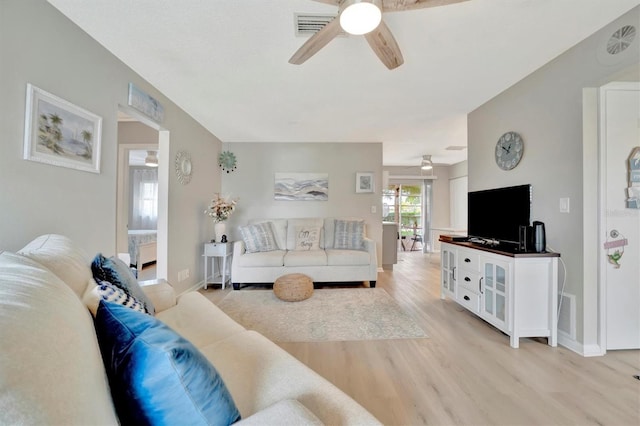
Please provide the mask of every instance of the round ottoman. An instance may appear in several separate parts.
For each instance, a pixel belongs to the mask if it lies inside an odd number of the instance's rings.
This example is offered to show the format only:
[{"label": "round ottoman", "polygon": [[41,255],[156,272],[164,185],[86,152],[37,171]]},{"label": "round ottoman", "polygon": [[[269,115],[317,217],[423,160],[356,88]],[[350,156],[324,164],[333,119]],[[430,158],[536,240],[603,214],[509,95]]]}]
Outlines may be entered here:
[{"label": "round ottoman", "polygon": [[313,293],[313,280],[309,277],[300,273],[294,273],[281,276],[274,282],[273,289],[274,293],[279,299],[290,302],[301,301],[309,298]]}]

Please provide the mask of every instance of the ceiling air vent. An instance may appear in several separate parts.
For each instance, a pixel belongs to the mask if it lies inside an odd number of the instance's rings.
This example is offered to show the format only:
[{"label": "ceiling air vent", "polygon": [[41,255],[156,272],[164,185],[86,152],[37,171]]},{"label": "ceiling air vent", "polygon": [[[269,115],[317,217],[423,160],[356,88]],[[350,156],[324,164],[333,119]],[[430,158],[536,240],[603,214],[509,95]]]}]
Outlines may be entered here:
[{"label": "ceiling air vent", "polygon": [[445,148],[446,150],[457,151],[463,150],[468,148],[465,146],[460,146],[452,145],[454,146],[449,146]]},{"label": "ceiling air vent", "polygon": [[297,13],[294,15],[295,31],[296,36],[311,36],[319,31],[338,15],[332,14],[307,14]]},{"label": "ceiling air vent", "polygon": [[607,43],[606,49],[609,54],[614,55],[619,54],[630,46],[633,42],[636,35],[636,28],[631,25],[626,25],[616,31],[610,38]]}]

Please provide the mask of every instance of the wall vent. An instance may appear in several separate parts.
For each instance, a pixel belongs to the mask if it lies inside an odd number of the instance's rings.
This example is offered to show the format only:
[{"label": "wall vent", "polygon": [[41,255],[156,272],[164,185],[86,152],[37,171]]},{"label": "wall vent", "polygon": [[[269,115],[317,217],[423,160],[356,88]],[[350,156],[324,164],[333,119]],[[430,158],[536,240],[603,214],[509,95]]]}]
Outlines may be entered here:
[{"label": "wall vent", "polygon": [[563,294],[559,294],[558,301],[559,309],[558,328],[558,332],[563,334],[574,341],[577,339],[576,322],[576,295],[565,293]]},{"label": "wall vent", "polygon": [[449,146],[445,148],[445,150],[458,151],[462,150],[467,149],[467,146]]},{"label": "wall vent", "polygon": [[614,55],[618,54],[622,52],[628,48],[633,42],[635,38],[636,34],[636,28],[631,25],[625,25],[612,34],[607,43],[606,49],[609,54]]},{"label": "wall vent", "polygon": [[295,13],[294,18],[295,32],[296,36],[311,36],[319,31],[327,25],[332,20],[338,15],[334,14],[323,14]]}]

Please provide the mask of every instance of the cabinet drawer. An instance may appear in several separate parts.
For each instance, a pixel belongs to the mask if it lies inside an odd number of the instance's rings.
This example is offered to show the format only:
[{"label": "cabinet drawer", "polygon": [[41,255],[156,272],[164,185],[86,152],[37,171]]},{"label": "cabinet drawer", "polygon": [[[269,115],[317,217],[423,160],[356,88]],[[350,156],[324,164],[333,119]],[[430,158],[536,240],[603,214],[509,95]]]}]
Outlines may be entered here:
[{"label": "cabinet drawer", "polygon": [[479,295],[472,291],[468,289],[463,287],[459,287],[457,294],[456,301],[463,306],[474,313],[479,313],[480,309],[480,300]]},{"label": "cabinet drawer", "polygon": [[457,279],[457,283],[462,287],[464,287],[475,293],[479,293],[480,289],[479,288],[479,284],[481,275],[480,272],[467,270],[468,269],[462,269],[459,271],[459,275]]},{"label": "cabinet drawer", "polygon": [[475,271],[479,271],[480,266],[479,265],[479,254],[473,251],[465,250],[458,250],[458,267]]},{"label": "cabinet drawer", "polygon": [[204,256],[223,256],[230,252],[230,243],[206,243],[204,249]]}]

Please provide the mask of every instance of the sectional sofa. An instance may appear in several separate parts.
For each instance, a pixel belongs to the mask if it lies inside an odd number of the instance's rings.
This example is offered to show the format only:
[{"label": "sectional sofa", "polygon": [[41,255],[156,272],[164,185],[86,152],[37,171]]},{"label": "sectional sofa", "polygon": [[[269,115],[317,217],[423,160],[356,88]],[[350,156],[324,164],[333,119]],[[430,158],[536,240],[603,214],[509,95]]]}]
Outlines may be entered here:
[{"label": "sectional sofa", "polygon": [[[86,305],[87,297],[96,287],[90,267],[90,259],[68,238],[58,235],[44,235],[32,241],[17,253],[0,252],[0,424],[40,424],[91,425],[124,423],[116,410],[101,353],[102,341],[98,342],[94,321]],[[242,418],[238,423],[250,425],[345,424],[380,424],[374,417],[354,400],[268,339],[254,331],[247,330],[230,318],[197,291],[177,296],[169,284],[161,281],[141,287],[154,306],[156,315],[139,314],[119,305],[100,303],[95,323],[99,323],[101,309],[108,306],[143,316],[197,348],[197,353],[213,366],[226,386]],[[178,395],[169,394],[165,403],[154,403],[166,389],[162,383],[152,383],[143,390],[149,397],[148,404],[160,410],[185,410],[185,406],[177,405]],[[208,402],[208,395],[191,394]],[[203,418],[198,424],[212,423]],[[116,396],[126,397],[128,391]],[[178,417],[190,424],[186,417]]]},{"label": "sectional sofa", "polygon": [[234,243],[231,279],[236,290],[244,283],[274,283],[278,277],[291,273],[301,273],[310,277],[316,283],[364,282],[375,288],[377,277],[377,259],[375,242],[366,236],[366,224],[360,217],[329,217],[327,218],[289,218],[257,219],[249,221],[248,225],[239,227],[242,238]]}]

